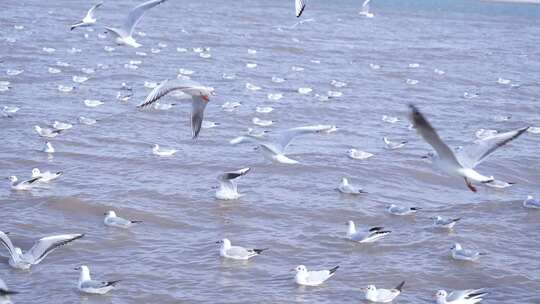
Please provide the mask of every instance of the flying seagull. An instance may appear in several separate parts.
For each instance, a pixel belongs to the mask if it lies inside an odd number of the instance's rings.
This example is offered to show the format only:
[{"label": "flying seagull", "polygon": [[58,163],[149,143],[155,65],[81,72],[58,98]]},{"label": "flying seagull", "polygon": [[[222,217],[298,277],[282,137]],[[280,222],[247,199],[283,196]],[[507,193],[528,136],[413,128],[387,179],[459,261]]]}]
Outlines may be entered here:
[{"label": "flying seagull", "polygon": [[295,0],[295,9],[296,17],[299,18],[302,14],[305,8],[306,4],[305,5],[305,0]]},{"label": "flying seagull", "polygon": [[227,200],[232,200],[237,199],[241,196],[237,190],[237,185],[235,181],[237,178],[247,174],[251,169],[249,168],[242,168],[242,169],[235,171],[225,173],[220,175],[218,178],[220,185],[215,195],[216,199]]},{"label": "flying seagull", "polygon": [[374,16],[374,14],[370,12],[370,5],[371,0],[365,0],[362,5],[361,12],[360,10],[359,14],[366,17],[367,18],[373,18]]},{"label": "flying seagull", "polygon": [[138,5],[133,8],[130,12],[124,24],[121,28],[105,27],[105,28],[116,35],[116,43],[122,45],[127,45],[132,47],[137,48],[141,46],[132,36],[135,28],[145,13],[150,9],[166,1],[167,0],[151,0]]},{"label": "flying seagull", "polygon": [[230,141],[231,144],[237,144],[245,142],[256,142],[265,157],[273,161],[286,164],[297,164],[298,161],[291,159],[285,155],[286,150],[292,140],[298,136],[307,134],[318,133],[331,129],[334,126],[328,125],[316,125],[314,126],[310,126],[298,127],[286,130],[279,133],[276,139],[277,141],[272,142],[264,138],[258,138],[248,134],[243,136],[238,137]]},{"label": "flying seagull", "polygon": [[42,238],[35,243],[31,249],[23,253],[21,248],[14,246],[8,236],[4,232],[0,231],[0,242],[8,251],[10,255],[8,264],[14,268],[26,270],[31,268],[31,266],[39,264],[46,256],[56,249],[78,239],[82,238],[85,234],[71,234],[51,236]]},{"label": "flying seagull", "polygon": [[515,139],[528,130],[529,126],[512,131],[497,134],[477,141],[472,144],[461,149],[456,152],[447,145],[439,136],[435,130],[419,110],[414,105],[410,105],[410,114],[413,125],[426,142],[428,142],[434,149],[437,154],[430,154],[432,161],[446,173],[450,175],[463,177],[468,187],[471,191],[476,192],[477,190],[471,182],[475,182],[485,184],[494,182],[495,180],[493,176],[488,177],[481,174],[473,169],[481,163],[492,153],[500,147]]},{"label": "flying seagull", "polygon": [[73,30],[78,27],[85,27],[90,26],[96,23],[95,12],[96,9],[100,7],[103,3],[104,2],[101,2],[96,4],[91,8],[89,9],[86,15],[83,19],[82,21],[71,26],[71,30]]},{"label": "flying seagull", "polygon": [[205,87],[194,81],[183,79],[176,79],[174,80],[166,80],[154,88],[146,98],[144,102],[137,106],[139,108],[143,108],[152,104],[164,96],[173,91],[180,91],[191,96],[192,100],[191,124],[192,130],[192,138],[196,139],[200,132],[204,116],[204,111],[207,104],[210,100],[210,96],[214,94],[213,88]]}]

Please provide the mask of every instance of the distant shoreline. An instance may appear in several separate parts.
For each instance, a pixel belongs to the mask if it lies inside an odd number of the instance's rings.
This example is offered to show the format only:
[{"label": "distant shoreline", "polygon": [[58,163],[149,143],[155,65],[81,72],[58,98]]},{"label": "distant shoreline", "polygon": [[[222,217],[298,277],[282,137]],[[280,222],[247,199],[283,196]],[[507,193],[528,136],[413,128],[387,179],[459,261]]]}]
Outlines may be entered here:
[{"label": "distant shoreline", "polygon": [[532,4],[540,4],[540,0],[481,0],[484,2],[496,2],[513,3]]}]

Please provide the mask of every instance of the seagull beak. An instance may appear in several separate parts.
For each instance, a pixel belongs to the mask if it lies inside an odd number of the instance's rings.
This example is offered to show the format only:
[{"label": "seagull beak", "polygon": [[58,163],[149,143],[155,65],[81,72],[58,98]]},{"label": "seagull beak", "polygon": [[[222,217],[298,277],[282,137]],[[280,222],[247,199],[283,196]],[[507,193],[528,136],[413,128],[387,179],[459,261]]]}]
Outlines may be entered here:
[{"label": "seagull beak", "polygon": [[210,100],[209,96],[207,95],[203,95],[200,97],[203,97],[201,98],[207,102],[211,101]]}]

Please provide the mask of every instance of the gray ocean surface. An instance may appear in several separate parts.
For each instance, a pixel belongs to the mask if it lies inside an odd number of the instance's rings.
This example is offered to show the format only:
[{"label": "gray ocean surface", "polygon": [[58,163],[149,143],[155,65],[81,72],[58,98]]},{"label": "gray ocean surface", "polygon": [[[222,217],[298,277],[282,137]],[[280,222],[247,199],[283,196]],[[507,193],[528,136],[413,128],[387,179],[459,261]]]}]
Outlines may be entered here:
[{"label": "gray ocean surface", "polygon": [[[0,176],[30,177],[31,169],[65,170],[61,179],[30,191],[13,191],[5,179],[0,189],[0,228],[25,250],[41,236],[62,233],[87,233],[85,238],[56,251],[28,272],[13,269],[0,258],[0,277],[19,294],[11,298],[18,303],[366,303],[360,288],[370,284],[389,289],[406,279],[404,291],[393,303],[434,303],[434,291],[486,287],[489,292],[484,303],[540,303],[540,212],[523,209],[521,203],[528,194],[540,196],[540,135],[527,133],[496,153],[478,168],[481,173],[517,183],[504,191],[481,187],[476,195],[468,190],[461,179],[446,177],[421,158],[431,149],[408,125],[407,104],[414,103],[426,114],[443,138],[456,147],[474,141],[477,129],[508,130],[528,125],[540,127],[540,6],[464,1],[372,1],[373,19],[358,16],[361,1],[310,1],[300,20],[314,20],[295,25],[293,1],[169,1],[149,11],[138,26],[139,49],[115,45],[111,37],[100,38],[103,28],[69,30],[69,25],[83,18],[92,1],[0,1],[0,81],[10,81],[9,90],[0,91],[0,106],[15,105],[22,109],[10,118],[0,118]],[[175,78],[181,68],[195,71],[190,77],[217,90],[207,109],[205,119],[221,123],[217,128],[203,129],[198,140],[192,140],[189,121],[190,103],[168,95],[161,102],[179,104],[168,111],[135,109],[150,91],[143,83]],[[289,156],[302,162],[298,165],[271,164],[251,145],[231,146],[228,141],[254,127],[251,118],[276,120],[270,134],[292,127],[317,124],[338,125],[338,132],[300,137],[290,146]],[[78,274],[73,268],[86,263],[96,279],[122,279],[117,289],[104,296],[83,296],[76,289]],[[51,141],[58,152],[50,156],[40,151],[45,143],[32,128],[58,120],[76,123],[79,115],[99,120],[93,127],[78,124]],[[253,170],[238,182],[243,198],[233,202],[213,199],[219,173],[250,166]],[[354,220],[359,227],[384,226],[394,232],[378,244],[366,245],[345,241],[346,220]],[[314,270],[341,265],[336,275],[320,287],[306,288],[295,286],[293,268],[301,263]],[[246,263],[221,260],[216,242],[226,236],[236,245],[271,249]],[[101,24],[119,25],[137,1],[107,1],[96,13]],[[457,241],[467,248],[489,253],[477,263],[460,263],[450,259],[450,246]],[[125,217],[145,222],[127,231],[104,227],[102,213],[111,209]],[[463,218],[451,233],[432,230],[429,217],[439,215]],[[343,176],[364,187],[368,195],[344,196],[335,190]],[[424,208],[414,217],[394,217],[384,210],[390,203]],[[181,150],[171,159],[152,155],[151,148],[154,143]],[[376,154],[365,161],[349,159],[346,153],[351,147]],[[134,88],[134,96],[126,102],[115,98],[123,81]],[[400,150],[385,150],[382,136],[409,142]],[[220,105],[234,100],[243,104],[234,112],[223,111]],[[84,99],[97,99],[106,103],[96,109],[84,106]],[[202,58],[192,49],[206,46],[212,58]],[[315,94],[325,95],[338,90],[342,96],[322,101]],[[256,106],[272,106],[275,110],[268,114],[255,113]],[[72,92],[59,92],[58,85],[75,86]],[[393,124],[382,120],[383,114],[400,119]],[[88,76],[87,82],[74,83],[72,76]],[[284,94],[279,101],[268,100],[267,94]],[[246,82],[262,87],[259,91],[246,90]],[[332,87],[332,80],[346,82],[346,87]],[[6,70],[25,70],[20,75],[7,75]],[[298,94],[301,87],[313,88],[310,94]],[[512,80],[510,86],[496,82],[499,78]],[[273,75],[287,80],[282,83],[271,82]],[[236,79],[223,79],[222,74],[236,74]],[[91,74],[82,73],[83,67],[96,70]],[[496,117],[508,115],[512,118],[502,122]],[[61,69],[60,73],[50,74],[48,68]],[[246,68],[247,63],[259,64],[255,69]],[[464,99],[464,92],[479,96]]]}]

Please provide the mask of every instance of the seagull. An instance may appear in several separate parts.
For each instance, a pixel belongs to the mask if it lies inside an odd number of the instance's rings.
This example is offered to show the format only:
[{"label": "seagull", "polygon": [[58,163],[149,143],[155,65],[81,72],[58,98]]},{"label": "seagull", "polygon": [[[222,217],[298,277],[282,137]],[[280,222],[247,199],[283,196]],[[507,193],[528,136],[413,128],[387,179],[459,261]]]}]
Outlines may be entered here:
[{"label": "seagull", "polygon": [[70,234],[51,236],[42,238],[35,243],[31,249],[23,253],[20,247],[14,247],[14,246],[8,236],[4,232],[0,231],[0,242],[8,251],[10,255],[9,260],[9,265],[17,269],[21,269],[25,270],[30,269],[31,266],[39,264],[46,256],[56,249],[78,239],[82,238],[85,234]]},{"label": "seagull", "polygon": [[55,153],[55,150],[51,143],[48,140],[45,144],[45,147],[43,148],[43,152],[50,153]]},{"label": "seagull", "polygon": [[296,273],[295,278],[295,282],[300,285],[309,286],[317,286],[322,284],[328,279],[333,276],[339,267],[340,266],[336,266],[328,270],[310,271],[307,270],[306,266],[300,265],[295,268]]},{"label": "seagull", "polygon": [[171,156],[175,154],[175,153],[179,151],[175,149],[166,149],[162,148],[157,144],[156,143],[152,149],[152,151],[154,155],[163,156]]},{"label": "seagull", "polygon": [[63,131],[64,130],[60,130],[45,128],[41,128],[41,127],[37,125],[33,127],[35,128],[35,130],[38,134],[39,136],[47,138],[53,138],[55,137]]},{"label": "seagull", "polygon": [[215,195],[216,198],[222,200],[231,200],[238,199],[241,195],[237,191],[237,186],[234,180],[239,177],[247,174],[251,169],[249,168],[242,168],[242,169],[235,171],[225,173],[220,175],[218,178],[220,185]]},{"label": "seagull", "polygon": [[91,279],[90,272],[88,267],[83,265],[74,269],[81,271],[80,276],[78,282],[78,288],[80,292],[91,294],[105,294],[116,287],[114,286],[121,280],[111,281],[96,281]]},{"label": "seagull", "polygon": [[361,243],[370,243],[375,242],[387,236],[392,232],[388,230],[384,230],[384,227],[374,227],[370,228],[367,232],[359,232],[356,230],[355,223],[351,220],[346,224],[348,225],[347,238],[354,241]]},{"label": "seagull", "polygon": [[528,195],[526,200],[523,201],[523,207],[527,208],[536,209],[540,209],[540,200],[532,198],[534,197],[530,195]]},{"label": "seagull", "polygon": [[493,176],[489,177],[481,174],[473,169],[482,162],[492,153],[500,147],[515,139],[525,132],[530,127],[526,127],[512,131],[497,134],[478,141],[471,145],[463,148],[455,152],[445,143],[444,143],[435,130],[419,110],[414,105],[410,105],[411,112],[410,116],[414,126],[422,137],[435,149],[436,153],[429,155],[433,162],[439,166],[443,171],[450,175],[463,177],[469,189],[474,192],[478,190],[473,186],[472,182],[476,182],[484,184],[494,182]]},{"label": "seagull", "polygon": [[15,176],[11,176],[7,179],[9,179],[11,183],[11,188],[15,190],[28,190],[32,189],[35,185],[37,181],[41,179],[41,177],[36,177],[28,180],[18,181],[18,178]]},{"label": "seagull", "polygon": [[44,182],[46,183],[56,179],[62,175],[63,173],[64,172],[60,171],[53,173],[49,172],[51,171],[39,172],[41,171],[37,168],[34,168],[32,171],[32,178],[40,178],[39,181],[40,182]]},{"label": "seagull", "polygon": [[138,5],[133,8],[130,12],[122,28],[104,27],[109,31],[116,35],[116,43],[120,45],[127,45],[132,47],[137,48],[141,46],[132,36],[135,28],[138,23],[143,16],[146,12],[148,10],[166,1],[167,0],[151,0]]},{"label": "seagull", "polygon": [[68,123],[61,122],[57,121],[54,121],[53,125],[52,125],[54,129],[59,130],[67,130],[72,128],[72,124]]},{"label": "seagull", "polygon": [[270,120],[264,120],[257,117],[255,117],[252,119],[252,123],[259,126],[266,127],[271,126],[276,121]]},{"label": "seagull", "polygon": [[368,152],[362,151],[352,148],[347,151],[348,156],[352,159],[362,160],[367,159],[373,156],[374,154]]},{"label": "seagull", "polygon": [[264,156],[270,160],[285,164],[295,164],[299,163],[298,161],[288,158],[285,154],[287,148],[292,140],[296,137],[300,135],[323,132],[333,127],[329,125],[316,125],[312,126],[308,126],[292,128],[278,133],[277,141],[273,142],[269,141],[266,139],[260,139],[254,136],[247,135],[237,138],[230,143],[237,144],[244,142],[253,141],[257,143]]},{"label": "seagull", "polygon": [[101,2],[96,4],[91,8],[89,9],[86,15],[81,22],[72,25],[70,30],[72,30],[78,27],[85,27],[90,26],[96,23],[95,12],[96,9],[100,7],[103,3],[104,2]]},{"label": "seagull", "polygon": [[115,211],[110,210],[105,213],[104,224],[107,226],[121,228],[129,228],[134,224],[142,223],[142,221],[134,221],[125,219],[116,215]]},{"label": "seagull", "polygon": [[233,139],[228,142],[233,145],[238,144],[243,142],[252,141],[252,139],[248,137],[262,138],[266,136],[270,131],[264,130],[260,131],[255,129],[249,128],[248,128],[247,132],[247,136],[240,136]]},{"label": "seagull", "polygon": [[374,14],[369,12],[370,8],[369,4],[371,0],[365,0],[362,5],[361,12],[360,10],[359,14],[368,18],[373,18],[374,16]]},{"label": "seagull", "polygon": [[[8,288],[4,281],[1,278],[0,280],[0,297],[5,297],[10,295],[17,294],[18,292],[10,290]],[[0,303],[2,303],[1,301]]]},{"label": "seagull", "polygon": [[237,246],[232,246],[230,240],[225,238],[226,239],[216,242],[221,244],[220,252],[220,256],[226,258],[237,260],[247,260],[255,256],[260,255],[263,251],[268,250],[268,248],[260,249],[247,249],[243,247]]},{"label": "seagull", "polygon": [[421,208],[414,207],[410,207],[398,206],[394,204],[392,204],[387,207],[387,211],[391,214],[401,216],[414,214],[419,210],[421,210]]},{"label": "seagull", "polygon": [[377,303],[387,303],[391,302],[400,294],[405,283],[405,280],[393,289],[377,289],[374,285],[370,285],[362,289],[365,293],[366,300]]},{"label": "seagull", "polygon": [[342,181],[338,188],[338,189],[341,193],[348,194],[360,194],[367,193],[360,188],[360,187],[350,184],[349,183],[348,179],[344,177],[343,179],[342,177]]},{"label": "seagull", "polygon": [[390,141],[387,137],[383,137],[383,140],[385,144],[387,149],[392,150],[401,148],[408,142],[406,141],[396,142]]},{"label": "seagull", "polygon": [[295,0],[295,9],[296,17],[299,18],[302,14],[305,8],[306,4],[305,5],[305,0]]},{"label": "seagull", "polygon": [[440,228],[453,229],[453,228],[458,221],[462,219],[460,218],[446,218],[439,216],[429,218],[433,220],[433,226],[436,228]]},{"label": "seagull", "polygon": [[194,81],[183,79],[176,79],[174,80],[166,80],[164,81],[152,90],[143,103],[137,106],[139,108],[143,108],[155,102],[172,91],[181,91],[186,94],[191,95],[192,99],[192,104],[191,123],[193,139],[197,138],[199,134],[204,116],[204,111],[207,104],[210,100],[210,95],[214,95],[213,88],[205,87]]},{"label": "seagull", "polygon": [[449,294],[444,290],[439,290],[435,295],[438,304],[473,304],[477,303],[481,301],[483,296],[487,295],[487,292],[484,292],[483,289],[478,289],[474,290],[470,289],[468,290],[458,290],[454,291]]},{"label": "seagull", "polygon": [[478,251],[467,250],[463,249],[461,245],[458,243],[454,243],[454,244],[451,248],[451,255],[453,259],[458,260],[467,261],[471,261],[473,262],[478,260],[482,255],[486,255],[485,253],[477,252]]}]

